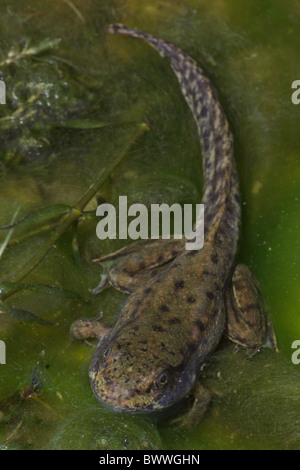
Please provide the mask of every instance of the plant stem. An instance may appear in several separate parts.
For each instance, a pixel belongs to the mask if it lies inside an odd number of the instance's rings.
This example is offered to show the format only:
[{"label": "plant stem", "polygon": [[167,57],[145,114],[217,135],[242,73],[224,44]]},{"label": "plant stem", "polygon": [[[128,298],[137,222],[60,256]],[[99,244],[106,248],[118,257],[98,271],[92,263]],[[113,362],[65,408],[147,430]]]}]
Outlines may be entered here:
[{"label": "plant stem", "polygon": [[[126,156],[129,146],[145,133],[148,129],[147,124],[142,123],[137,125],[131,136],[129,145],[120,154],[107,168],[102,170],[94,183],[72,209],[66,214],[62,218],[59,224],[47,244],[40,249],[23,267],[18,273],[10,278],[10,281],[17,282],[24,279],[28,275],[30,274],[51,250],[55,244],[72,224],[81,217],[84,209],[89,202],[97,193],[107,178],[123,161]],[[3,300],[17,291],[14,290],[3,295],[2,300]]]}]

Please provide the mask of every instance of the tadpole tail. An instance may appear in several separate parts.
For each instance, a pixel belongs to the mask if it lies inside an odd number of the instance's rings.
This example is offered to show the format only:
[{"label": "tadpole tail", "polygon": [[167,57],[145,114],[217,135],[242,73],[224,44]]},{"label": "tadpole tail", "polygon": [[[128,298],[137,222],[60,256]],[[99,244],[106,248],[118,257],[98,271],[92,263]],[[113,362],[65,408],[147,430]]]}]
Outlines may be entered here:
[{"label": "tadpole tail", "polygon": [[195,60],[171,42],[160,39],[150,34],[135,30],[121,24],[112,24],[107,27],[108,33],[125,35],[144,40],[154,48],[163,56],[168,57],[172,68],[177,77],[183,94],[192,112],[198,128],[202,153],[205,185],[202,202],[207,205],[206,212],[206,230],[214,221],[222,219],[229,197],[232,212],[236,214],[235,221],[240,219],[240,210],[237,196],[239,192],[236,170],[233,154],[233,137],[225,114],[218,98],[217,92],[205,73]]}]

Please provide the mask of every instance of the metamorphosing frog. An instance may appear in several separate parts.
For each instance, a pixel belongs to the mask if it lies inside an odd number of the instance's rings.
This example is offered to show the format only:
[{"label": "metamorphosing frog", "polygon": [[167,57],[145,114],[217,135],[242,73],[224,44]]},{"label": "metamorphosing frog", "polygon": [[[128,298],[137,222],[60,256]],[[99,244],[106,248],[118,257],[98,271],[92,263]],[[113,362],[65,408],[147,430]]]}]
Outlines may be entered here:
[{"label": "metamorphosing frog", "polygon": [[270,323],[263,312],[257,281],[245,265],[234,265],[240,226],[241,213],[238,177],[233,154],[233,138],[225,115],[215,89],[197,63],[184,52],[171,43],[121,25],[112,25],[107,28],[110,33],[127,35],[145,40],[162,55],[169,58],[171,66],[177,77],[184,96],[192,112],[198,127],[202,152],[205,185],[202,202],[205,208],[204,219],[205,227],[203,248],[199,250],[185,250],[184,240],[150,240],[136,242],[112,254],[98,259],[106,268],[99,287],[94,292],[99,292],[109,285],[130,294],[114,327],[110,329],[95,319],[79,319],[71,326],[71,332],[75,338],[98,337],[100,340],[91,362],[89,373],[92,389],[99,400],[118,411],[143,413],[159,411],[179,402],[193,390],[195,395],[195,401],[186,418],[186,425],[194,425],[200,420],[210,401],[210,393],[197,381],[202,366],[219,343],[224,332],[239,347],[245,347],[252,356],[264,343],[276,349],[276,340]]}]

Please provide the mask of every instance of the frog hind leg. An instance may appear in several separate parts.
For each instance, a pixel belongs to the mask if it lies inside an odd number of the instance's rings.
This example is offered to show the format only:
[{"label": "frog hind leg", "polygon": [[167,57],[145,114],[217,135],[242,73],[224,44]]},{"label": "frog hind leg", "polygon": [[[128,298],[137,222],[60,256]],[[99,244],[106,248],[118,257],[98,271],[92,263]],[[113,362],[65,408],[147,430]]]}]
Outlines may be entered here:
[{"label": "frog hind leg", "polygon": [[93,261],[100,263],[104,267],[104,272],[101,276],[100,284],[90,292],[96,295],[110,285],[123,292],[131,293],[135,291],[139,286],[143,285],[154,276],[183,249],[185,242],[183,239],[161,239],[153,240],[149,239],[135,242],[115,252]]},{"label": "frog hind leg", "polygon": [[225,302],[227,314],[227,332],[229,339],[237,345],[236,350],[242,348],[246,348],[249,356],[253,355],[263,346],[271,347],[277,351],[276,338],[269,318],[265,311],[264,303],[262,298],[258,281],[248,267],[242,263],[236,266],[232,279],[232,284],[227,290],[225,296]]}]

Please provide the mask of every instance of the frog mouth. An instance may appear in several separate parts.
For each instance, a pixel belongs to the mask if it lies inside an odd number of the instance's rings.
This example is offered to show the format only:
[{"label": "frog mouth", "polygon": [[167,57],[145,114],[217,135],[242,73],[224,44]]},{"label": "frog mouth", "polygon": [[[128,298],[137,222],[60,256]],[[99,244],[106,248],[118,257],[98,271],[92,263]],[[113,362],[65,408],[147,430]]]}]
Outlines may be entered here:
[{"label": "frog mouth", "polygon": [[104,374],[96,373],[90,370],[90,380],[92,389],[95,395],[100,402],[113,409],[120,412],[135,413],[146,413],[159,410],[161,408],[153,391],[151,390],[147,393],[140,388],[122,387],[120,384],[116,385],[109,377],[105,378]]}]

